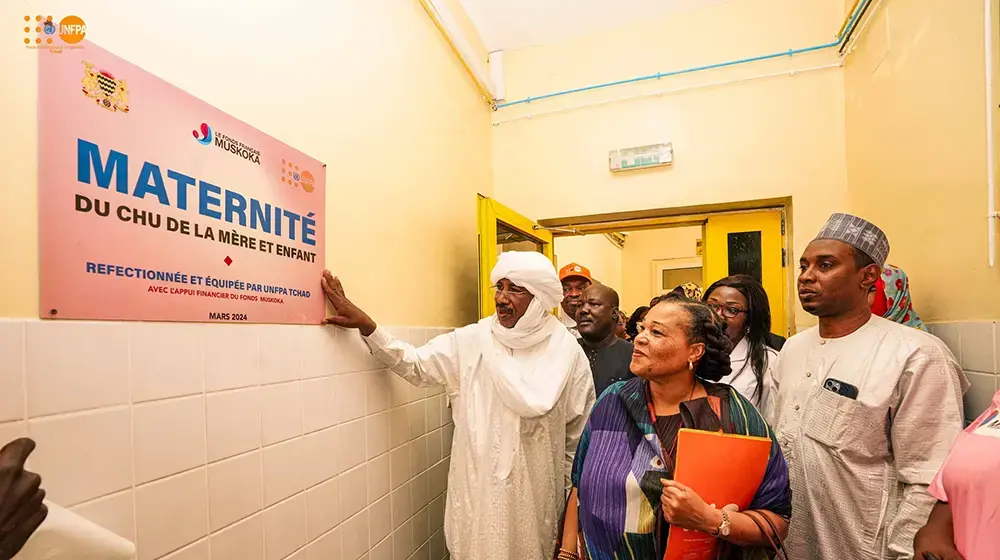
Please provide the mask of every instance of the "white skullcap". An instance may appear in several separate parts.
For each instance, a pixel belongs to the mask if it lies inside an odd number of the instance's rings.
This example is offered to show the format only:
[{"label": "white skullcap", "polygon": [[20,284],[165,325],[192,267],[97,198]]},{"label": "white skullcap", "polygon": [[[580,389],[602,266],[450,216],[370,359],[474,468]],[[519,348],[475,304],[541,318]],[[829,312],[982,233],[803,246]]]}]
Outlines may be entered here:
[{"label": "white skullcap", "polygon": [[524,288],[536,297],[545,309],[552,309],[558,306],[563,300],[562,286],[553,265],[543,254],[535,252],[519,252],[514,251],[501,253],[491,275],[491,283],[495,284],[502,279],[506,279],[518,286]]}]

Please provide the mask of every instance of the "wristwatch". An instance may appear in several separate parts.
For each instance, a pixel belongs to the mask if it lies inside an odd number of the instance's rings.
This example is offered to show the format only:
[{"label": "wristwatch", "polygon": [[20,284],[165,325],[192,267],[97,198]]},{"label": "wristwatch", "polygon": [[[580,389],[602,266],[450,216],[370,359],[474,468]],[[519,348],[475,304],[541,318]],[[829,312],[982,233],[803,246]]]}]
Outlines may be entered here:
[{"label": "wristwatch", "polygon": [[722,511],[721,509],[722,517],[722,521],[720,525],[712,536],[725,538],[729,536],[731,532],[731,523],[727,512],[724,508]]}]

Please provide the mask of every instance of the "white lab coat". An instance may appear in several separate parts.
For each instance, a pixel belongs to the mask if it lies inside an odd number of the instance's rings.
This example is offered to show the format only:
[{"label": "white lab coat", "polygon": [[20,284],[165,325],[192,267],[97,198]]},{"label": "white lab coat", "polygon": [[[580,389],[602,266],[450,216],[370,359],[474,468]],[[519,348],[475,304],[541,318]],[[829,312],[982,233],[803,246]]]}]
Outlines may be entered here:
[{"label": "white lab coat", "polygon": [[749,359],[749,341],[744,337],[735,347],[730,355],[732,373],[722,378],[719,382],[731,385],[743,396],[754,404],[759,410],[763,411],[763,404],[768,401],[771,384],[767,381],[771,374],[771,369],[776,360],[778,353],[770,347],[765,346],[766,360],[767,365],[762,377],[765,381],[760,400],[756,395],[758,381]]}]

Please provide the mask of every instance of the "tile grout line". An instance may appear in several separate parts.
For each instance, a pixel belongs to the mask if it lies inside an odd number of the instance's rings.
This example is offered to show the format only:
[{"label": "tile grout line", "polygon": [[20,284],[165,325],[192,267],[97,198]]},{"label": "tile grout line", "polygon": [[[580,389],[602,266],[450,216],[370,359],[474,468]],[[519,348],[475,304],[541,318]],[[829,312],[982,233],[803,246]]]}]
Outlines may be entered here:
[{"label": "tile grout line", "polygon": [[[61,418],[87,414],[98,411],[124,410],[128,406],[129,422],[129,436],[131,471],[130,476],[130,485],[126,488],[95,497],[75,505],[87,504],[126,492],[130,492],[132,499],[132,528],[138,541],[138,507],[137,492],[141,487],[191,473],[196,468],[205,468],[205,489],[210,494],[210,484],[208,469],[211,465],[234,459],[253,452],[260,452],[260,474],[263,483],[264,475],[263,452],[269,447],[264,445],[262,403],[260,399],[256,399],[257,426],[260,434],[255,448],[219,459],[213,463],[209,459],[209,430],[207,412],[207,398],[210,394],[207,363],[209,350],[207,344],[201,343],[200,370],[202,374],[200,390],[196,393],[169,397],[164,399],[151,399],[142,403],[137,403],[135,393],[137,388],[136,377],[141,370],[137,368],[136,361],[139,357],[137,333],[126,333],[126,371],[129,377],[127,402],[121,405],[103,406],[85,410],[53,414],[43,418]],[[182,400],[201,396],[203,401],[201,411],[203,415],[204,461],[197,466],[138,484],[136,468],[137,460],[136,446],[137,426],[135,418],[136,408],[139,404],[149,404]],[[409,387],[406,402],[396,408],[407,410],[411,407],[422,408],[420,435],[401,444],[397,448],[407,447],[406,453],[409,458],[411,448],[421,448],[425,455],[428,451],[429,434],[443,430],[442,426],[434,427],[440,417],[429,423],[427,412],[429,406],[439,398],[439,393],[428,393],[426,388],[415,390]],[[362,467],[369,468],[372,461],[382,459],[388,460],[393,449],[391,443],[392,435],[385,452],[375,457],[367,457],[372,451],[372,442],[368,441],[367,432],[367,423],[369,419],[385,414],[391,432],[392,426],[391,388],[387,384],[383,384],[389,392],[386,396],[387,406],[385,410],[375,413],[369,413],[370,400],[366,389],[361,395],[364,414],[350,421],[336,424],[314,431],[318,432],[345,424],[365,421],[359,426],[364,429],[365,439],[365,460],[351,469],[352,472]],[[25,422],[29,421],[27,355],[27,321],[20,325],[22,336],[20,352],[22,359],[21,369],[22,391],[24,395],[24,402],[22,408],[22,417]],[[275,383],[284,384],[299,383],[299,417],[302,424],[299,434],[284,441],[301,440],[307,435],[305,425],[306,418],[304,377],[300,375],[297,379]],[[259,335],[253,340],[257,350],[255,357],[257,378],[254,383],[246,387],[237,387],[216,391],[217,393],[247,391],[267,385],[261,381],[261,365],[262,359],[260,347],[262,341]],[[416,479],[422,476],[429,479],[430,470],[442,460],[432,463],[426,456],[425,466],[418,474],[411,466],[406,483],[410,489],[412,501],[412,488]],[[351,516],[349,521],[366,512],[369,516],[368,538],[365,547],[369,552],[372,548],[371,506],[369,494],[370,489],[365,485],[366,506]],[[211,509],[210,504],[206,503],[206,531],[204,539],[198,539],[167,554],[173,554],[199,543],[203,540],[209,541],[214,534],[210,517]],[[384,369],[366,367],[357,371],[345,372],[363,381],[367,389],[368,374],[383,372]],[[268,509],[263,506],[265,490],[262,483],[261,494],[261,508],[240,519],[226,525],[223,530],[231,527]],[[311,488],[328,482],[339,477],[344,473],[339,473],[309,488],[305,488],[285,500],[302,495]],[[412,522],[417,515],[428,512],[428,505],[424,504],[417,512],[413,510],[406,522]],[[391,486],[382,498],[387,500],[391,511],[391,497],[393,492]],[[266,551],[267,533],[265,524],[262,536]],[[331,379],[341,374],[319,376],[317,379]],[[325,536],[344,524],[340,523],[320,536]],[[391,537],[398,529],[393,529],[386,538],[381,539],[377,545]],[[306,360],[301,354],[298,358],[303,368]],[[306,512],[306,524],[309,518],[307,507]],[[425,544],[430,540],[426,538],[420,546]],[[306,547],[300,547],[293,555]],[[433,502],[440,494],[428,501]],[[311,544],[318,539],[314,539],[306,544]],[[275,442],[275,446],[285,442]]]},{"label": "tile grout line", "polygon": [[[199,336],[200,352],[201,390],[202,407],[201,408],[203,424],[203,440],[204,462],[202,466],[204,470],[205,498],[205,519],[206,527],[205,540],[209,539],[212,534],[211,517],[211,494],[209,474],[208,431],[207,394],[207,349],[203,338]],[[208,541],[209,553],[209,559],[211,559],[211,543]]]},{"label": "tile grout line", "polygon": [[[20,341],[20,345],[21,369],[20,373],[22,385],[22,420],[23,424],[22,429],[22,433],[29,438],[31,437],[29,418],[29,397],[27,373],[28,366],[27,361],[27,321],[19,321],[21,334]],[[31,466],[30,458],[27,462],[27,467]],[[7,442],[0,442],[1,445]]]},{"label": "tile grout line", "polygon": [[[300,460],[304,467],[305,461],[304,455],[305,451],[304,439],[305,435],[305,382],[302,376],[304,369],[303,356],[299,355],[299,375],[298,402],[300,426],[299,427],[299,436],[300,444],[299,448],[300,454]],[[305,521],[306,543],[288,556],[294,555],[308,545],[309,511],[307,494],[309,490],[303,481],[302,500],[303,498],[303,516]]]},{"label": "tile grout line", "polygon": [[991,365],[991,370],[994,375],[997,375],[998,370],[997,368],[996,335],[996,323],[992,321],[989,323],[990,327],[990,333]]},{"label": "tile grout line", "polygon": [[135,457],[135,429],[133,395],[134,391],[132,353],[132,339],[135,332],[131,330],[127,333],[126,344],[126,357],[128,381],[128,394],[129,428],[130,435],[129,440],[131,467],[131,484],[133,515],[133,527],[135,538],[136,559],[142,558],[140,548],[138,526],[138,496],[136,480]]},{"label": "tile grout line", "polygon": [[257,450],[259,454],[259,467],[261,479],[260,496],[261,533],[260,537],[262,544],[262,554],[267,557],[267,526],[265,513],[266,509],[266,494],[265,490],[266,476],[264,465],[263,424],[263,392],[261,388],[262,372],[261,361],[262,353],[261,346],[260,327],[255,327],[253,331],[254,338],[255,358],[256,362],[255,367],[256,373],[254,387],[256,391],[256,409],[258,433]]},{"label": "tile grout line", "polygon": [[22,421],[24,422],[23,433],[30,436],[28,420],[29,418],[29,411],[28,398],[29,400],[28,387],[27,370],[28,366],[27,361],[27,323],[23,321],[19,321],[20,339],[20,378],[22,385],[21,391],[23,400],[22,405]]}]

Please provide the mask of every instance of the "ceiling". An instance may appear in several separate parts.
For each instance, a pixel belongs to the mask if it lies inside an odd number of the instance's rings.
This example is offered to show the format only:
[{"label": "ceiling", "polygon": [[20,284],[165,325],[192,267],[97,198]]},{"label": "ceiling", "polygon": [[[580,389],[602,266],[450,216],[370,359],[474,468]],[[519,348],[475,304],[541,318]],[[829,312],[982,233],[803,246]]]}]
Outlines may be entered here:
[{"label": "ceiling", "polygon": [[729,0],[459,0],[477,29],[488,50],[513,50],[536,45],[545,44],[663,15],[669,12],[693,9],[723,2]]}]

